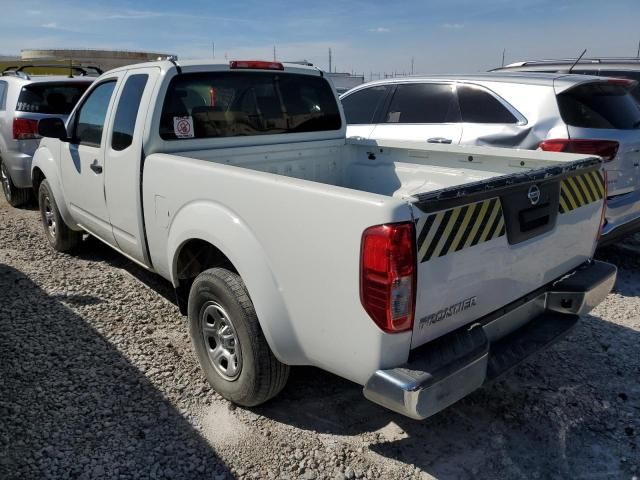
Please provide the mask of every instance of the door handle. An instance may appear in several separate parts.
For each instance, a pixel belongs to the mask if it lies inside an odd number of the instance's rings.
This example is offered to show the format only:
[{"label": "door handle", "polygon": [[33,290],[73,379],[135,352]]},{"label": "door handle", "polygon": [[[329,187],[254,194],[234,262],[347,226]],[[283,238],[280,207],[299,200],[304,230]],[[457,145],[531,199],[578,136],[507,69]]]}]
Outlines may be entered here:
[{"label": "door handle", "polygon": [[103,170],[103,167],[99,165],[98,166],[97,159],[93,159],[95,160],[90,164],[90,168],[97,174],[101,174]]},{"label": "door handle", "polygon": [[451,144],[452,142],[452,140],[447,138],[441,137],[432,137],[434,138],[430,138],[426,141],[429,143],[442,144]]}]

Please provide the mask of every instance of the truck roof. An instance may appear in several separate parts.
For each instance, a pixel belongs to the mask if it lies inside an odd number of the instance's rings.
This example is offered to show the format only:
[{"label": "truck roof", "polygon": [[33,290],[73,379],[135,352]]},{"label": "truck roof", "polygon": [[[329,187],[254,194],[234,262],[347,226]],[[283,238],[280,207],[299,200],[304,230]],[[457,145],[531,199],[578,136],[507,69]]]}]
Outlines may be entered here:
[{"label": "truck roof", "polygon": [[[179,67],[185,72],[216,71],[226,71],[231,70],[230,65],[231,61],[223,62],[219,62],[208,60],[183,60],[179,61],[163,60],[157,61],[134,64],[116,68],[105,73],[130,70],[135,68],[152,67],[160,67],[163,72]],[[322,75],[323,73],[317,67],[285,62],[275,62],[283,64],[284,72],[313,75]],[[251,69],[243,69],[243,71],[251,71]],[[259,70],[262,71],[271,71],[269,70]]]}]

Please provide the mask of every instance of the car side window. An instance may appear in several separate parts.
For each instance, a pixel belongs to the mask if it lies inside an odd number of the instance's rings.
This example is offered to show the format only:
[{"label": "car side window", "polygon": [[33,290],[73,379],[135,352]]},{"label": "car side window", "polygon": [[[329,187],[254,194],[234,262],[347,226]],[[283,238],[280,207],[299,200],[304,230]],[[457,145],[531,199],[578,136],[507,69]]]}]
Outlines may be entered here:
[{"label": "car side window", "polygon": [[0,110],[5,110],[6,108],[6,100],[7,82],[1,81],[0,82]]},{"label": "car side window", "polygon": [[128,78],[123,88],[119,101],[115,116],[111,144],[112,149],[118,151],[122,151],[131,145],[133,141],[133,134],[141,100],[148,78],[148,74],[134,74]]},{"label": "car side window", "polygon": [[348,124],[369,124],[374,122],[375,115],[377,111],[382,105],[389,90],[389,86],[379,85],[363,89],[355,92],[341,99],[346,119]]},{"label": "car side window", "polygon": [[96,147],[100,147],[103,129],[109,104],[116,84],[116,80],[111,80],[100,84],[92,90],[81,106],[76,118],[75,135],[78,144]]},{"label": "car side window", "polygon": [[454,90],[454,86],[450,84],[411,83],[398,85],[383,123],[397,123],[401,124],[420,123],[455,123],[460,121],[460,114]]},{"label": "car side window", "polygon": [[497,124],[513,124],[518,123],[518,119],[497,99],[489,93],[479,88],[467,86],[459,86],[457,90],[459,103],[463,122],[472,123]]}]

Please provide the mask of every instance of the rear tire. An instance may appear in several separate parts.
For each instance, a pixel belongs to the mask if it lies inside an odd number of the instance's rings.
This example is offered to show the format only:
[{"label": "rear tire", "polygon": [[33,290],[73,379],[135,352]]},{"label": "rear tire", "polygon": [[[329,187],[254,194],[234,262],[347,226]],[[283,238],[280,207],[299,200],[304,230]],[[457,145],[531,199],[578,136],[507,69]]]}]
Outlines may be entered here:
[{"label": "rear tire", "polygon": [[284,387],[287,381],[290,368],[276,359],[267,343],[245,286],[239,275],[222,268],[212,268],[201,273],[194,281],[190,290],[188,305],[188,311],[191,339],[200,364],[210,384],[220,395],[236,404],[247,407],[255,406],[265,402],[277,395]]},{"label": "rear tire", "polygon": [[82,238],[82,233],[71,230],[65,223],[60,214],[48,181],[46,179],[41,182],[38,193],[38,203],[45,235],[49,243],[56,251],[63,252],[67,252],[71,250],[79,244]]},{"label": "rear tire", "polygon": [[14,207],[20,206],[28,202],[31,198],[31,189],[27,188],[20,188],[16,187],[12,180],[4,162],[0,158],[0,181],[5,198],[10,205]]}]

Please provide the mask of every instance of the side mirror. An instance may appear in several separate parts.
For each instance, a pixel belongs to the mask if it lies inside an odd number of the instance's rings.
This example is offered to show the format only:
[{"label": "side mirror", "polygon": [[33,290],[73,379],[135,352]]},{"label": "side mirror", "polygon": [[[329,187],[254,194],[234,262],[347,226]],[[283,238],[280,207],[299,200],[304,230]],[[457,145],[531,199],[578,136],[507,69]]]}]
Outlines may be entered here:
[{"label": "side mirror", "polygon": [[59,118],[43,118],[38,123],[38,131],[39,135],[43,137],[54,138],[64,141],[68,141],[68,136],[64,122]]}]

